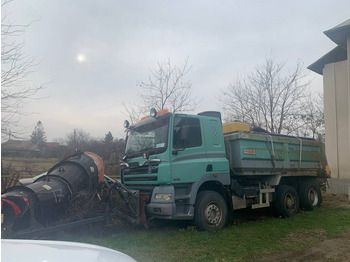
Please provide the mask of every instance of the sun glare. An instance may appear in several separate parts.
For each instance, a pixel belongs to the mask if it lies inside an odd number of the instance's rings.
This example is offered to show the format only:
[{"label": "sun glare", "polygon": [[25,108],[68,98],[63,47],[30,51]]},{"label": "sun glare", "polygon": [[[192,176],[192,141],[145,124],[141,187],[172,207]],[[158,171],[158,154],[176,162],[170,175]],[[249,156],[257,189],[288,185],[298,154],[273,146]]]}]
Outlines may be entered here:
[{"label": "sun glare", "polygon": [[78,62],[80,62],[81,63],[86,61],[86,56],[83,54],[78,54],[76,58]]}]

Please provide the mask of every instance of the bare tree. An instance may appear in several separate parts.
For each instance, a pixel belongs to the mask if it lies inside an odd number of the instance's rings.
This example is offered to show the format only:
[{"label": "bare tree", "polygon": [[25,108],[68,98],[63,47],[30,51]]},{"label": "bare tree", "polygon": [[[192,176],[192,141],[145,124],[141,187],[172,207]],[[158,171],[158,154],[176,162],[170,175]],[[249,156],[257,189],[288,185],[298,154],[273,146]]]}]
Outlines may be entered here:
[{"label": "bare tree", "polygon": [[66,136],[67,146],[73,149],[78,150],[86,150],[88,146],[92,139],[91,138],[90,134],[85,131],[81,129],[74,129],[73,132],[67,134]]},{"label": "bare tree", "polygon": [[173,65],[169,57],[165,62],[158,62],[157,69],[151,71],[151,73],[146,82],[141,82],[138,84],[141,88],[141,93],[139,96],[142,101],[141,105],[132,106],[129,102],[127,105],[124,101],[123,103],[126,113],[131,119],[133,121],[138,120],[141,113],[148,112],[152,107],[158,110],[164,109],[168,109],[172,112],[177,112],[181,111],[183,112],[195,110],[199,102],[198,98],[192,96],[192,83],[185,78],[191,69],[188,58],[187,58],[182,66]]},{"label": "bare tree", "polygon": [[[34,98],[39,91],[44,88],[44,84],[36,85],[32,82],[31,75],[38,70],[38,64],[35,58],[24,55],[24,47],[25,43],[24,38],[25,33],[30,24],[20,25],[22,24],[13,24],[5,13],[2,18],[1,31],[2,42],[1,53],[1,107],[2,111],[1,122],[1,129],[2,137],[11,135],[14,136],[19,135],[12,129],[18,129],[18,122],[22,116],[30,114],[30,112],[24,112],[22,108],[25,103]],[[4,0],[1,5],[4,13],[10,1]]]},{"label": "bare tree", "polygon": [[310,94],[303,102],[302,105],[303,111],[302,109],[301,114],[299,117],[300,121],[303,125],[303,128],[301,128],[298,135],[306,136],[323,140],[325,134],[324,123],[324,105],[323,100],[324,102],[323,94],[318,94],[314,95]]},{"label": "bare tree", "polygon": [[[140,105],[136,105],[136,103],[134,103],[122,101],[123,106],[125,111],[122,113],[132,122],[130,123],[135,123],[139,121],[143,115],[145,115],[147,111],[142,104]],[[151,108],[150,106],[148,110]]]},{"label": "bare tree", "polygon": [[307,96],[307,87],[311,83],[305,79],[307,75],[303,70],[302,63],[299,61],[293,69],[286,72],[286,62],[277,62],[269,56],[262,65],[256,67],[254,71],[245,77],[236,79],[223,93],[219,98],[221,107],[225,121],[238,121],[248,123],[254,127],[259,126],[272,133],[280,134],[281,132],[292,133],[296,131],[300,126],[295,124],[294,116],[302,113],[301,101]]}]

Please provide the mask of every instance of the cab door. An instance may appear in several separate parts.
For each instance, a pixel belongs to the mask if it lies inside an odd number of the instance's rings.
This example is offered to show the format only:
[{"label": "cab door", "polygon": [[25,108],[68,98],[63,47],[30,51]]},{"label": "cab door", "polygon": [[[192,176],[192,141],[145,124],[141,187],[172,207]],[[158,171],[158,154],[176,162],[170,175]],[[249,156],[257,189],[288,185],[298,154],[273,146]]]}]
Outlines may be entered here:
[{"label": "cab door", "polygon": [[203,127],[199,118],[195,116],[179,115],[175,115],[173,122],[171,148],[171,175],[173,183],[192,183],[197,181],[206,173],[207,161],[205,144],[203,138]]}]

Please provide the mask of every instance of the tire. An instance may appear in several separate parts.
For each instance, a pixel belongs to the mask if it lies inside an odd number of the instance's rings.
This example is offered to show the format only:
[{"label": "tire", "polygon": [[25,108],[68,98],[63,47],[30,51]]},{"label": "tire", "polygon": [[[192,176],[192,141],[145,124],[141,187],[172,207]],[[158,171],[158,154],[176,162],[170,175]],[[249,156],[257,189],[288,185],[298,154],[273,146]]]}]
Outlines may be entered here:
[{"label": "tire", "polygon": [[195,215],[194,222],[198,230],[214,231],[222,229],[226,225],[228,218],[228,209],[227,204],[223,197],[218,193],[214,191],[202,191],[197,195],[197,199],[195,209]]},{"label": "tire", "polygon": [[292,186],[286,185],[281,185],[276,188],[275,197],[275,208],[279,215],[280,215],[284,218],[291,217],[295,215],[298,212],[299,208],[299,199],[298,195],[296,191]]},{"label": "tire", "polygon": [[300,201],[300,206],[306,210],[310,211],[314,209],[315,207],[319,207],[321,205],[322,201],[322,196],[319,183],[316,181],[304,181],[299,187],[298,193]]}]

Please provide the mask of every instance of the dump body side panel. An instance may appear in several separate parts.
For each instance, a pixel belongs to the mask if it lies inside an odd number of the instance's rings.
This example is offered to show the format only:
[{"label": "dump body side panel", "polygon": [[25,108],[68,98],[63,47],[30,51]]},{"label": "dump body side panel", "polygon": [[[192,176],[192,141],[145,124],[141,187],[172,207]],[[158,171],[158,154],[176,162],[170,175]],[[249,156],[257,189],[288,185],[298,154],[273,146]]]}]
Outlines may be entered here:
[{"label": "dump body side panel", "polygon": [[263,133],[245,132],[238,132],[225,136],[226,154],[230,164],[231,171],[235,176],[268,175],[296,175],[300,173],[311,175],[320,175],[324,169],[325,157],[322,152],[320,142],[313,139]]}]

